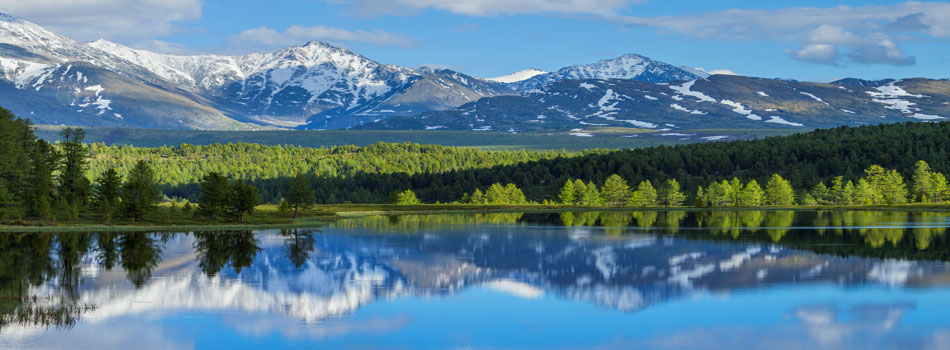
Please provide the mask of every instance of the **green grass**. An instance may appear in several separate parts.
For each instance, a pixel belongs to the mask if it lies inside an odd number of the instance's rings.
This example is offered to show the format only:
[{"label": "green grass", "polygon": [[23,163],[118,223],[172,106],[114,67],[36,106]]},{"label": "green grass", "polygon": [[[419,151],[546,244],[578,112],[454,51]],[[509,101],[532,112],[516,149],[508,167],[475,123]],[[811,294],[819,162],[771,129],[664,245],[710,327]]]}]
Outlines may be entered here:
[{"label": "green grass", "polygon": [[[573,211],[699,211],[772,210],[793,210],[797,211],[830,210],[916,211],[933,211],[946,212],[950,211],[950,203],[933,204],[916,203],[890,206],[804,206],[782,207],[721,207],[711,208],[699,207],[645,208],[597,206],[591,207],[534,204],[518,205],[427,204],[411,205],[377,204],[356,204],[320,205],[307,209],[301,209],[296,220],[287,215],[279,215],[276,205],[268,204],[257,206],[254,214],[246,217],[244,223],[238,223],[235,219],[211,220],[183,215],[179,209],[171,210],[168,204],[160,205],[153,214],[140,221],[132,221],[119,217],[108,224],[104,224],[101,216],[94,213],[83,213],[78,220],[55,220],[50,222],[34,220],[27,220],[14,224],[8,222],[0,225],[0,232],[92,231],[181,231],[205,229],[211,227],[220,230],[242,230],[287,227],[318,226],[339,218],[381,215],[420,214],[499,213],[511,212],[524,213],[543,213]],[[62,217],[62,213],[58,213],[57,217]]]},{"label": "green grass", "polygon": [[[244,142],[269,145],[288,144],[310,147],[349,145],[365,146],[379,142],[398,143],[409,142],[423,144],[436,144],[449,146],[473,147],[491,150],[527,149],[532,150],[580,150],[596,148],[610,149],[635,148],[697,142],[699,137],[721,135],[739,138],[757,138],[789,134],[793,131],[772,129],[758,130],[739,129],[721,130],[675,130],[679,133],[697,134],[697,140],[683,140],[669,136],[660,136],[663,132],[639,129],[616,128],[590,129],[595,137],[581,137],[569,135],[565,132],[515,134],[498,132],[451,131],[357,130],[299,131],[294,130],[246,131],[212,131],[132,129],[88,127],[86,141],[145,147],[176,146],[184,143],[197,145]],[[60,140],[59,133],[61,126],[40,125],[36,127],[36,136],[51,141]],[[633,134],[637,137],[624,137]]]}]

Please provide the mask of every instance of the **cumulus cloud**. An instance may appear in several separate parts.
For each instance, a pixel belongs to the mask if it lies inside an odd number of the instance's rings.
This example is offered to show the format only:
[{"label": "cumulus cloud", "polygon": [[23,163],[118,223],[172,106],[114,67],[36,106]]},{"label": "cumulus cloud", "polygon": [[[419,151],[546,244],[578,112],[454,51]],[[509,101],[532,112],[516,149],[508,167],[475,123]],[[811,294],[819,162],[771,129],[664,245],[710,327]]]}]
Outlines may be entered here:
[{"label": "cumulus cloud", "polygon": [[327,0],[327,2],[346,5],[348,9],[354,13],[365,16],[376,16],[386,14],[407,15],[426,9],[433,9],[446,11],[456,14],[475,16],[493,16],[507,14],[551,13],[570,14],[612,15],[619,11],[627,8],[632,4],[641,2],[644,0]]},{"label": "cumulus cloud", "polygon": [[950,3],[926,2],[907,2],[893,5],[841,6],[827,8],[805,7],[765,10],[735,9],[678,16],[638,17],[614,16],[606,18],[633,26],[658,28],[662,32],[681,34],[702,39],[738,41],[774,41],[796,45],[785,49],[791,58],[807,62],[836,65],[848,63],[901,65],[915,64],[916,60],[901,49],[899,39],[905,34],[925,35],[935,38],[950,38]]},{"label": "cumulus cloud", "polygon": [[295,45],[299,45],[312,40],[325,41],[334,43],[347,42],[369,43],[375,45],[406,47],[412,47],[418,45],[415,41],[406,35],[377,30],[370,31],[358,30],[349,30],[325,26],[314,26],[310,27],[296,25],[288,28],[283,32],[267,27],[260,27],[246,30],[229,38],[230,46],[236,49],[247,49],[272,48]]},{"label": "cumulus cloud", "polygon": [[156,37],[166,36],[175,32],[177,22],[195,20],[201,17],[202,0],[74,0],[70,1],[50,0],[0,0],[0,11],[8,13],[43,26],[77,40],[89,41],[101,38],[132,45],[149,42]]}]

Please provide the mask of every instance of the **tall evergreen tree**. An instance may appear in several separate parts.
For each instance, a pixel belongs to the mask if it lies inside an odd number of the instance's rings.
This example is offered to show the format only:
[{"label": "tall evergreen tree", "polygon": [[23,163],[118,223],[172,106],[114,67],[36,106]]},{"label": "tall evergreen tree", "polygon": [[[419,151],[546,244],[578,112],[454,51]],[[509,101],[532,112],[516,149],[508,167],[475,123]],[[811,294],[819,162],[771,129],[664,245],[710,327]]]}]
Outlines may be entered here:
[{"label": "tall evergreen tree", "polygon": [[202,180],[199,184],[199,193],[197,214],[208,218],[212,220],[219,218],[231,208],[232,198],[234,191],[228,179],[216,172],[209,172]]},{"label": "tall evergreen tree", "polygon": [[895,170],[888,170],[885,174],[883,182],[880,190],[883,198],[884,203],[890,205],[906,203],[908,194],[904,180],[900,173]]},{"label": "tall evergreen tree", "polygon": [[629,187],[625,180],[616,174],[612,174],[605,182],[602,188],[602,195],[606,201],[606,204],[610,206],[622,206],[626,204],[630,195]]},{"label": "tall evergreen tree", "polygon": [[50,144],[43,140],[39,140],[36,144],[32,157],[32,169],[29,181],[30,185],[25,197],[27,202],[28,214],[46,220],[51,219],[52,211],[53,181],[52,177],[53,172],[57,165],[59,159],[59,155],[55,149]]},{"label": "tall evergreen tree", "polygon": [[59,192],[66,200],[71,205],[78,204],[83,205],[87,202],[89,195],[90,184],[88,180],[84,175],[87,167],[89,154],[87,148],[83,143],[86,135],[84,130],[80,128],[72,128],[68,127],[62,130],[61,135],[64,140],[61,145],[63,162],[61,171],[59,175]]},{"label": "tall evergreen tree", "polygon": [[240,222],[244,222],[245,215],[253,214],[255,208],[259,202],[259,193],[256,187],[245,183],[239,179],[233,184],[233,192],[231,204],[231,208],[234,214],[238,217]]},{"label": "tall evergreen tree", "polygon": [[94,199],[96,204],[101,206],[104,202],[109,201],[110,207],[119,203],[119,199],[121,195],[122,183],[122,179],[118,172],[115,168],[109,168],[98,177],[94,186]]},{"label": "tall evergreen tree", "polygon": [[764,199],[765,194],[761,187],[759,186],[757,181],[753,179],[748,182],[743,188],[740,195],[740,206],[757,206],[761,205]]},{"label": "tall evergreen tree", "polygon": [[668,207],[680,206],[685,201],[686,197],[681,191],[679,182],[674,179],[669,179],[663,183],[663,184],[658,192],[658,200],[661,205]]},{"label": "tall evergreen tree", "polygon": [[922,202],[930,202],[934,197],[934,187],[933,178],[929,164],[922,160],[921,160],[916,163],[912,179],[913,183],[913,199]]},{"label": "tall evergreen tree", "polygon": [[645,180],[640,183],[630,197],[629,205],[637,207],[652,207],[657,205],[657,191],[649,180]]},{"label": "tall evergreen tree", "polygon": [[155,173],[151,166],[144,160],[139,160],[129,173],[122,189],[122,198],[121,205],[123,214],[133,220],[141,220],[148,214],[152,212],[159,199],[160,193],[157,186]]},{"label": "tall evergreen tree", "polygon": [[778,174],[773,174],[769,181],[767,182],[765,192],[765,203],[774,206],[788,206],[794,204],[795,196],[794,190],[791,185],[791,183]]},{"label": "tall evergreen tree", "polygon": [[576,194],[574,186],[574,181],[569,179],[565,183],[562,187],[559,193],[558,198],[562,204],[569,205],[575,204],[576,200]]},{"label": "tall evergreen tree", "polygon": [[306,209],[312,206],[315,200],[314,196],[315,196],[310,182],[303,174],[298,174],[290,183],[290,187],[288,190],[288,202],[294,207],[293,218],[296,219],[300,207]]}]

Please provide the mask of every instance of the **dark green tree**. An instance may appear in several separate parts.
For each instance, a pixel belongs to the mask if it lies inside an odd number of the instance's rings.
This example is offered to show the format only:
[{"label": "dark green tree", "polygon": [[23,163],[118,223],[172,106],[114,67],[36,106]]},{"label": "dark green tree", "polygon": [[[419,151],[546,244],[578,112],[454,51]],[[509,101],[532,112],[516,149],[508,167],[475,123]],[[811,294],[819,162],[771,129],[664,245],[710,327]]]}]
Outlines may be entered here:
[{"label": "dark green tree", "polygon": [[233,213],[238,217],[240,222],[243,223],[246,215],[252,214],[259,201],[259,194],[257,188],[249,184],[244,183],[243,181],[239,179],[233,184],[233,192],[231,204]]},{"label": "dark green tree", "polygon": [[211,172],[204,176],[202,180],[199,184],[199,193],[197,214],[208,218],[212,220],[219,218],[226,213],[228,209],[232,207],[232,196],[235,192],[227,178],[216,172]]},{"label": "dark green tree", "polygon": [[66,127],[60,134],[64,139],[60,146],[62,153],[62,166],[59,176],[59,191],[61,196],[63,196],[70,205],[78,204],[85,205],[90,194],[90,183],[84,174],[88,166],[89,152],[84,142],[85,136],[85,131],[80,128],[76,128]]},{"label": "dark green tree", "polygon": [[160,193],[157,186],[154,172],[151,166],[145,160],[139,160],[129,173],[122,189],[122,198],[121,205],[123,214],[133,220],[140,220],[152,212],[159,199]]},{"label": "dark green tree", "polygon": [[306,209],[313,205],[315,197],[310,181],[303,174],[299,174],[290,182],[290,186],[288,190],[288,201],[293,207],[293,218],[296,219],[300,207]]}]

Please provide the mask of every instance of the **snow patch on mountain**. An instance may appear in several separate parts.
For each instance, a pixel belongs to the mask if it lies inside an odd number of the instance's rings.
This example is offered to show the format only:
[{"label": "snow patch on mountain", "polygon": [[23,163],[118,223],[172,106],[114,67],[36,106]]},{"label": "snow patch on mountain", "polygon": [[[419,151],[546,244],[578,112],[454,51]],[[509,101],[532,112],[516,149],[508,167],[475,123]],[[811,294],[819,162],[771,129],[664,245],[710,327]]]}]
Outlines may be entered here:
[{"label": "snow patch on mountain", "polygon": [[700,102],[715,102],[717,100],[701,92],[697,91],[692,91],[691,88],[695,84],[696,80],[692,80],[684,83],[682,85],[676,86],[671,85],[669,88],[677,92],[681,95],[686,96],[690,96],[696,98]]},{"label": "snow patch on mountain", "polygon": [[486,80],[502,83],[512,83],[526,80],[538,75],[549,73],[542,70],[531,68],[512,73],[507,75],[500,76],[492,78],[487,78]]},{"label": "snow patch on mountain", "polygon": [[778,116],[770,116],[770,119],[765,121],[767,123],[771,123],[780,124],[799,127],[803,127],[804,125],[800,123],[791,122],[784,119]]}]

